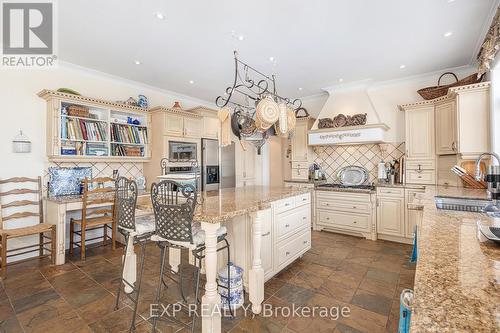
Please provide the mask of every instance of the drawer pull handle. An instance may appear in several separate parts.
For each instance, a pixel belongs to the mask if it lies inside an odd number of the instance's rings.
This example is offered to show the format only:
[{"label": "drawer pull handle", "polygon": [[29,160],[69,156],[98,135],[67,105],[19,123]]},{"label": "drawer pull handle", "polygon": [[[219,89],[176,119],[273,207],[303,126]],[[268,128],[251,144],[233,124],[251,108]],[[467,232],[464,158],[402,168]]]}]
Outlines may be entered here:
[{"label": "drawer pull handle", "polygon": [[308,198],[303,198],[302,201],[306,201],[307,199]]},{"label": "drawer pull handle", "polygon": [[285,206],[290,206],[290,203],[285,203]]},{"label": "drawer pull handle", "polygon": [[351,208],[356,209],[357,209],[357,206],[354,206]]},{"label": "drawer pull handle", "polygon": [[330,220],[329,216],[328,218],[327,216],[326,220]]},{"label": "drawer pull handle", "polygon": [[306,216],[305,216],[301,219],[305,220],[306,218]]},{"label": "drawer pull handle", "polygon": [[270,231],[261,235],[264,236],[262,237],[269,236],[270,235]]},{"label": "drawer pull handle", "polygon": [[291,253],[287,251],[285,254],[287,256]]},{"label": "drawer pull handle", "polygon": [[357,221],[353,221],[354,224],[357,224]]},{"label": "drawer pull handle", "polygon": [[308,242],[309,241],[305,240],[304,239],[303,244],[307,244]]},{"label": "drawer pull handle", "polygon": [[285,226],[287,229],[290,225],[289,224],[285,224]]}]

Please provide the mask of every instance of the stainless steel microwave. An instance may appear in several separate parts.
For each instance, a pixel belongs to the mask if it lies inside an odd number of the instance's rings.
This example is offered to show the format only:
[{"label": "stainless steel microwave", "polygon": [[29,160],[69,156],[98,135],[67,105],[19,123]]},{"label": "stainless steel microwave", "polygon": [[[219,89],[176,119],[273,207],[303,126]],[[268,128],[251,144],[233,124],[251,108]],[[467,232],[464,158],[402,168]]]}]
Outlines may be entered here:
[{"label": "stainless steel microwave", "polygon": [[169,141],[168,146],[169,144],[169,160],[172,162],[195,161],[197,158],[197,143],[188,142]]}]

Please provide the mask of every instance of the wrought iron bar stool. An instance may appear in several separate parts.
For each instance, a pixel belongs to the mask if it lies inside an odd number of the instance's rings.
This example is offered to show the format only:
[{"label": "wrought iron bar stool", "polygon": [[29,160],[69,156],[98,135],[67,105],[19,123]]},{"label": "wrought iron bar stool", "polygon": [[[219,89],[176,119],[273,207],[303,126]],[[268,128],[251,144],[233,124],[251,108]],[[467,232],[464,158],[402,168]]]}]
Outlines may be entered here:
[{"label": "wrought iron bar stool", "polygon": [[[195,260],[195,289],[194,302],[200,305],[199,296],[199,284],[202,259],[206,256],[204,255],[205,245],[205,233],[199,224],[193,224],[193,218],[197,201],[197,193],[194,187],[188,184],[182,184],[169,180],[164,180],[158,183],[153,183],[151,189],[151,196],[155,219],[155,233],[151,238],[160,248],[160,275],[157,292],[156,303],[158,304],[161,296],[162,286],[168,287],[164,280],[165,266],[166,248],[187,249],[191,251]],[[218,241],[225,244],[216,251],[227,250],[228,276],[230,281],[230,271],[229,267],[230,255],[230,249],[229,244],[226,238],[227,232],[226,227],[221,227],[217,232]],[[179,285],[182,299],[187,303],[183,288],[183,283],[182,264],[180,265],[179,273],[170,270],[171,275],[179,275],[177,280],[167,274],[169,278]],[[196,320],[196,315],[193,315],[191,326],[191,331],[194,332]],[[155,333],[158,317],[153,317],[153,331]],[[184,323],[172,317],[171,320],[184,326],[189,326]],[[232,315],[232,310],[229,297],[227,298],[229,306]],[[230,290],[230,283],[227,287],[223,286],[219,286]]]},{"label": "wrought iron bar stool", "polygon": [[[118,226],[118,230],[125,238],[125,244],[124,253],[122,261],[121,274],[116,299],[115,309],[118,309],[120,296],[124,286],[128,286],[132,291],[131,293],[123,292],[134,304],[132,321],[131,322],[130,331],[135,330],[135,322],[140,293],[141,283],[144,268],[146,249],[146,243],[150,238],[154,232],[154,221],[153,217],[136,218],[135,214],[138,192],[137,183],[124,177],[117,177],[115,184],[116,191],[115,212]],[[141,260],[139,272],[139,276],[135,284],[132,284],[123,277],[125,267],[125,263],[130,237],[133,237],[132,246],[140,243],[141,249]],[[133,269],[137,269],[134,265]]]}]

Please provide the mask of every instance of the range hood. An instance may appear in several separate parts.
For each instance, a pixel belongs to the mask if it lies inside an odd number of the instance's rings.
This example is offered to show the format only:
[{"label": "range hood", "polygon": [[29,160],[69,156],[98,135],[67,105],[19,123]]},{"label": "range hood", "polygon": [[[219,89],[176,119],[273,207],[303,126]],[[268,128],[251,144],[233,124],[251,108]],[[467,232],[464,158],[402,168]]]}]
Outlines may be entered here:
[{"label": "range hood", "polygon": [[360,126],[355,126],[335,128],[330,128],[311,130],[308,133],[308,143],[310,146],[321,145],[348,145],[374,143],[382,143],[386,142],[386,133],[389,129],[388,125],[381,123],[377,124],[373,124]]}]

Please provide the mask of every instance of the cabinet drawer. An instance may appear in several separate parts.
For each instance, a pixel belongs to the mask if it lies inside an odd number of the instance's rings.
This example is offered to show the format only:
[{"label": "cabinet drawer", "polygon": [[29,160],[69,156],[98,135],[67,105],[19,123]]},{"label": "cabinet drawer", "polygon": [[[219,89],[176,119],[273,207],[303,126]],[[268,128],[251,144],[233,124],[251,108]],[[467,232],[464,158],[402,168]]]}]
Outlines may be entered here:
[{"label": "cabinet drawer", "polygon": [[425,170],[436,169],[436,163],[434,159],[430,160],[407,160],[406,162],[406,166],[407,170]]},{"label": "cabinet drawer", "polygon": [[282,240],[295,232],[300,229],[305,227],[309,227],[311,222],[311,212],[309,206],[303,206],[277,215],[276,217],[277,235],[278,241]]},{"label": "cabinet drawer", "polygon": [[414,170],[407,170],[406,175],[406,181],[407,183],[418,184],[435,184],[436,180],[435,179],[435,170],[420,170],[422,171]]},{"label": "cabinet drawer", "polygon": [[[310,193],[306,193],[295,197],[295,206],[297,207],[311,203],[311,197]],[[302,186],[300,187],[304,187],[306,186]]]},{"label": "cabinet drawer", "polygon": [[318,219],[317,224],[325,226],[337,227],[358,230],[365,230],[369,229],[369,221],[370,217],[366,215],[356,214],[344,212],[332,211],[318,210]]},{"label": "cabinet drawer", "polygon": [[316,195],[318,200],[322,199],[338,201],[345,201],[349,202],[353,201],[360,202],[370,202],[370,194],[366,193],[359,193],[339,192],[316,189]]},{"label": "cabinet drawer", "polygon": [[377,195],[395,197],[404,197],[404,188],[400,188],[382,187],[378,187],[377,190]]},{"label": "cabinet drawer", "polygon": [[317,205],[317,209],[334,210],[338,210],[356,213],[363,213],[370,214],[370,207],[371,207],[370,203],[360,202],[343,201],[337,200],[330,200],[322,198],[318,198]]},{"label": "cabinet drawer", "polygon": [[278,270],[282,269],[291,262],[296,259],[298,255],[311,247],[311,233],[309,228],[299,232],[288,239],[278,244],[277,248]]},{"label": "cabinet drawer", "polygon": [[293,209],[295,206],[295,198],[293,197],[289,197],[291,198],[286,198],[275,202],[275,213],[279,213]]},{"label": "cabinet drawer", "polygon": [[309,179],[309,169],[307,168],[295,168],[297,169],[292,169],[291,175],[292,179],[298,179],[305,180]]},{"label": "cabinet drawer", "polygon": [[308,169],[309,167],[308,162],[304,161],[292,161],[292,169]]}]

